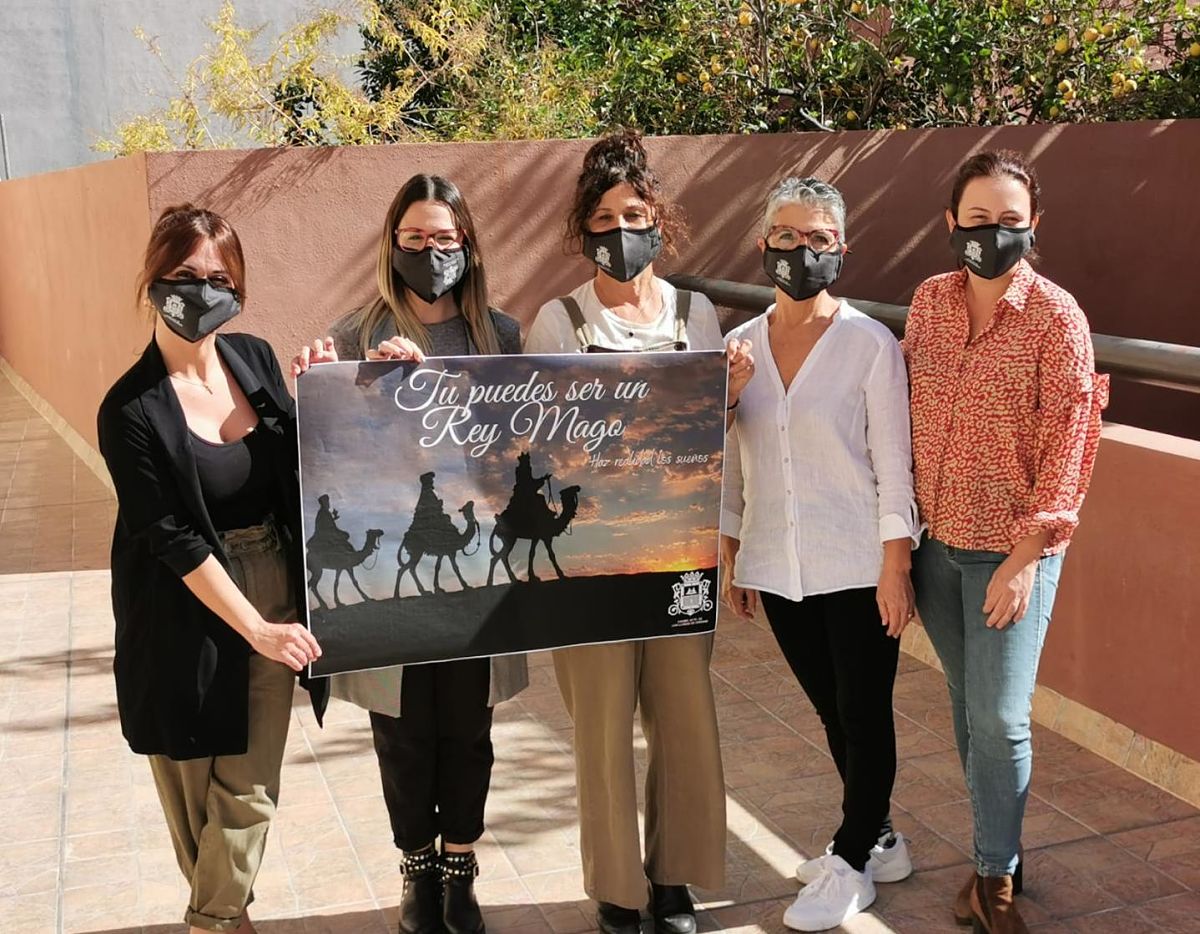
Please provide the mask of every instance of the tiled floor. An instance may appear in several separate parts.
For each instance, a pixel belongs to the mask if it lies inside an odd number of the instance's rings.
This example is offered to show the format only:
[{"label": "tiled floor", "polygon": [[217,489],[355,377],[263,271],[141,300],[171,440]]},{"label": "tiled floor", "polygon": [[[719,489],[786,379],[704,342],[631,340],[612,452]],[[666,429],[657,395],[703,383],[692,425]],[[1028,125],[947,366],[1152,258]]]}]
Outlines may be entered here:
[{"label": "tiled floor", "polygon": [[[0,723],[0,931],[177,932],[187,893],[176,867],[146,763],[126,749],[120,734],[113,694],[105,544],[114,509],[104,490],[9,385],[0,377]],[[1195,810],[1052,733],[1037,729],[1037,764],[1025,835],[1029,864],[1023,910],[1039,932],[1200,932],[1200,817]],[[820,851],[832,832],[840,788],[817,721],[762,627],[725,619],[719,631],[712,678],[722,717],[728,792],[729,834],[727,885],[719,892],[700,892],[704,930],[782,931],[781,914],[796,888],[789,876],[799,856]],[[394,931],[400,887],[366,717],[352,706],[335,705],[323,730],[316,729],[304,697],[298,693],[283,780],[283,801],[259,881],[254,915],[263,934]],[[566,934],[591,929],[592,907],[581,894],[569,728],[546,656],[537,656],[529,690],[496,712],[497,759],[479,885],[490,931]],[[895,791],[895,821],[911,841],[919,872],[902,884],[881,887],[874,910],[846,927],[852,932],[953,932],[948,905],[967,872],[970,823],[940,675],[905,655],[895,692],[902,763]]]}]

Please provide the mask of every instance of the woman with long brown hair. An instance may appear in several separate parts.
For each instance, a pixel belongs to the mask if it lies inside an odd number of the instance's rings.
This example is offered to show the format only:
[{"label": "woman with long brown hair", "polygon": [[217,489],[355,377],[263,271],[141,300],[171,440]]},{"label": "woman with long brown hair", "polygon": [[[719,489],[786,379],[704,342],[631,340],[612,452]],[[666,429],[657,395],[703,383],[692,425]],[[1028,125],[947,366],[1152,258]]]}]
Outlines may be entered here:
[{"label": "woman with long brown hair", "polygon": [[321,654],[316,641],[296,617],[303,595],[294,407],[273,352],[263,340],[249,335],[216,332],[241,310],[246,297],[245,265],[239,237],[226,220],[209,211],[183,204],[164,212],[152,232],[138,289],[139,299],[156,310],[153,335],[141,358],[111,387],[98,412],[99,444],[117,491],[118,512],[111,559],[113,609],[116,625],[114,669],[122,730],[133,751],[147,755],[180,867],[192,887],[185,920],[192,930],[253,932],[246,912],[275,809],[296,673]]},{"label": "woman with long brown hair", "polygon": [[[332,677],[331,693],[368,710],[395,845],[402,851],[403,891],[399,929],[406,934],[477,934],[485,926],[472,888],[478,869],[473,847],[484,831],[484,813],[493,760],[490,732],[494,705],[515,695],[529,683],[524,655],[392,667]],[[448,356],[521,352],[518,323],[489,306],[482,252],[469,208],[458,188],[446,178],[421,174],[408,179],[389,207],[379,243],[376,271],[378,296],[367,305],[343,317],[332,326],[332,335],[303,348],[293,361],[293,373],[298,377],[314,364],[352,358],[423,360],[425,355]]]},{"label": "woman with long brown hair", "polygon": [[[724,884],[725,796],[715,707],[710,678],[711,634],[564,648],[553,653],[560,691],[573,722],[584,884],[588,894],[599,903],[598,927],[607,934],[638,934],[641,908],[648,905],[658,934],[692,934],[696,924],[688,883],[714,890]],[[527,335],[526,353],[722,349],[723,343],[715,310],[704,294],[681,291],[655,275],[653,261],[683,230],[676,208],[665,198],[638,134],[626,131],[599,140],[586,154],[567,222],[568,242],[595,265],[595,274],[568,295],[544,304]],[[639,705],[648,748],[644,860],[639,832],[632,729]],[[734,398],[752,371],[752,360],[740,350],[731,352],[731,393]]]}]

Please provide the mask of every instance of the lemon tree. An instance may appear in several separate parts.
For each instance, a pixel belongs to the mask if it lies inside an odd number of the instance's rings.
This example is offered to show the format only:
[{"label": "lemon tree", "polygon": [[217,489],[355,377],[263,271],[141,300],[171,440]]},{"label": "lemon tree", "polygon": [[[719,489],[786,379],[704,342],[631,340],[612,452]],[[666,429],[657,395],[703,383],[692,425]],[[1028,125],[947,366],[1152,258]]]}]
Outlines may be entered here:
[{"label": "lemon tree", "polygon": [[[163,107],[123,123],[98,147],[114,152],[237,145],[359,144],[390,141],[576,137],[630,125],[652,133],[737,133],[1200,117],[1200,5],[1179,0],[891,0],[386,0],[344,0],[338,11],[320,10],[259,52],[257,31],[239,23],[232,0],[226,0],[212,25],[213,39],[177,82],[177,94]],[[349,63],[326,52],[338,30],[358,27],[364,51]]]}]

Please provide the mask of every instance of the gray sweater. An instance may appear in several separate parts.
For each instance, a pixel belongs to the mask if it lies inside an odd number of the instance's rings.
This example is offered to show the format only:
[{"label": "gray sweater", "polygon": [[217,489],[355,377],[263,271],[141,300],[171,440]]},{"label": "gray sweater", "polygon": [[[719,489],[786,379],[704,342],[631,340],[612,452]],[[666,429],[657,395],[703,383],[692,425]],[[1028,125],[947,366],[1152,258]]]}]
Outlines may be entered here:
[{"label": "gray sweater", "polygon": [[[440,323],[427,326],[431,344],[430,356],[463,356],[477,352],[469,338],[465,319],[460,315]],[[363,359],[357,340],[357,312],[352,312],[339,319],[332,325],[330,333],[335,342],[335,348],[341,360]],[[520,354],[522,350],[520,328],[515,320],[502,312],[494,309],[489,311],[496,329],[502,354]],[[378,327],[372,336],[371,347],[377,347],[382,341],[398,336],[394,321],[389,318]]]},{"label": "gray sweater", "polygon": [[[371,711],[394,717],[401,716],[401,691],[403,665],[389,668],[335,675],[331,679],[331,694]],[[488,706],[493,706],[516,695],[528,685],[527,661],[524,654],[491,657]],[[430,356],[465,356],[477,352],[469,338],[465,319],[459,316],[428,327],[431,344]],[[337,320],[330,330],[340,360],[364,359],[357,340],[356,313],[352,312]],[[519,326],[515,320],[499,311],[489,310],[497,331],[502,354],[521,354],[521,338]],[[372,347],[397,335],[394,323],[389,318],[372,335]]]}]

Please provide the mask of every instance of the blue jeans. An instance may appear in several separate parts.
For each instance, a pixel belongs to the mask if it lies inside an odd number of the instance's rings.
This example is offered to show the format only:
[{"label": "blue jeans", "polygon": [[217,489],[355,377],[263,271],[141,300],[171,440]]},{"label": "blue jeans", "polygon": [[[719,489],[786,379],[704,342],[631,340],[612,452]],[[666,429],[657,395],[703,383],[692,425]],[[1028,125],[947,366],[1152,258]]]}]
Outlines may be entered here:
[{"label": "blue jeans", "polygon": [[998,552],[963,550],[927,537],[914,555],[913,578],[919,615],[943,666],[950,695],[956,739],[973,810],[975,863],[980,876],[1008,876],[1016,869],[1023,818],[1031,776],[1031,704],[1039,660],[1053,606],[1063,561],[1063,553],[1039,560],[1028,609],[1023,619],[1000,630],[987,627],[983,609],[988,582],[1006,556]]}]

